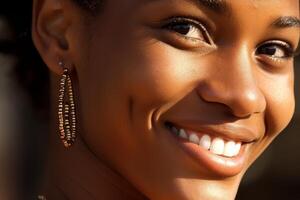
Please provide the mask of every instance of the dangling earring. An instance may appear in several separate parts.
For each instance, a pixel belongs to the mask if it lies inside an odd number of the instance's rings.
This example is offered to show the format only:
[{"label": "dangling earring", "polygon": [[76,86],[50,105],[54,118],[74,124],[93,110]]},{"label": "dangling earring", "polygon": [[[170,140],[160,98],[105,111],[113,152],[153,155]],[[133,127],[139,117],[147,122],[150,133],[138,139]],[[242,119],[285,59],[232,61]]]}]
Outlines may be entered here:
[{"label": "dangling earring", "polygon": [[62,62],[59,62],[59,64],[64,70],[63,74],[60,80],[59,98],[58,103],[58,111],[59,127],[60,137],[63,143],[66,148],[70,147],[75,142],[76,136],[76,115],[74,98],[72,82],[68,69],[66,68]]}]

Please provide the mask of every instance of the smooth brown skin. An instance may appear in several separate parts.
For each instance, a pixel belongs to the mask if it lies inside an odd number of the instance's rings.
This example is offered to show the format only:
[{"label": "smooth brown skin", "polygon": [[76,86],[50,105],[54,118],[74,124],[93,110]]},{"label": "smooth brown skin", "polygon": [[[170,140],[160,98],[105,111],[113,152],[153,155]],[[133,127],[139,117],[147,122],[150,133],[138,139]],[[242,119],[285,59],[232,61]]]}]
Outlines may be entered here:
[{"label": "smooth brown skin", "polygon": [[[229,13],[214,12],[203,6],[188,0],[108,0],[100,15],[93,17],[83,11],[70,1],[56,0],[34,0],[33,39],[42,57],[52,72],[53,96],[53,136],[51,145],[52,149],[49,167],[53,180],[49,182],[45,192],[49,199],[143,199],[147,197],[154,200],[234,199],[238,186],[245,171],[279,133],[286,127],[292,116],[294,110],[293,73],[293,59],[274,58],[270,55],[258,54],[256,48],[273,39],[290,43],[295,50],[299,41],[299,27],[274,28],[271,24],[280,17],[287,16],[299,17],[299,0],[226,0],[231,9]],[[198,165],[181,149],[169,142],[164,122],[168,120],[183,120],[190,119],[211,125],[220,125],[231,124],[248,128],[255,132],[255,141],[251,145],[246,164],[241,172],[224,177]],[[80,135],[72,148],[65,149],[59,140],[56,120],[56,103],[59,78],[63,71],[57,64],[61,60],[70,68],[75,89]],[[162,23],[168,18],[177,16],[191,16],[196,19],[203,19],[210,27],[211,45],[207,40],[196,42],[172,31],[162,28]],[[278,47],[275,51],[280,54],[282,48]]]}]

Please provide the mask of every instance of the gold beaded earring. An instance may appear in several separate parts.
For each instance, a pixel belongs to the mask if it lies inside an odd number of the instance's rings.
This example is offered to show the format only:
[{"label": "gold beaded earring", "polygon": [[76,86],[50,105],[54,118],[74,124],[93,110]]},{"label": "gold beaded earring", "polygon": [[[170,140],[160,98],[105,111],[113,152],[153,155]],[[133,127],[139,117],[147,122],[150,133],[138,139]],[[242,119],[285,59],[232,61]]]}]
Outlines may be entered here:
[{"label": "gold beaded earring", "polygon": [[60,80],[59,96],[58,105],[58,111],[59,127],[60,137],[63,143],[66,148],[70,147],[75,142],[76,136],[76,115],[74,98],[72,82],[71,78],[69,74],[69,69],[64,66],[63,62],[59,62],[59,65],[64,69],[63,74]]}]

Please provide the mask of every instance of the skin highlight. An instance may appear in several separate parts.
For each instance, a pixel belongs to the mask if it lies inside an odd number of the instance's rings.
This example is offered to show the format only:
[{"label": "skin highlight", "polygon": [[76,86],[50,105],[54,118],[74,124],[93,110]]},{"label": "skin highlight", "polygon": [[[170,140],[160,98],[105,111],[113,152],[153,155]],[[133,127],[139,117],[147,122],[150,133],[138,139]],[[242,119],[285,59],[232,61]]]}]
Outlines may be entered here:
[{"label": "skin highlight", "polygon": [[[57,63],[62,60],[70,70],[75,90],[79,128],[77,142],[69,149],[65,149],[59,140],[56,119],[56,110],[53,109],[53,130],[49,160],[49,170],[50,178],[45,185],[45,193],[48,199],[152,199],[158,200],[171,199],[234,199],[241,179],[248,168],[290,121],[294,111],[293,72],[293,59],[289,51],[297,48],[299,40],[299,1],[295,0],[245,1],[229,0],[224,4],[203,4],[208,1],[166,0],[149,1],[145,0],[107,1],[99,15],[91,17],[71,1],[51,0],[40,1],[34,0],[33,37],[36,46],[52,73],[51,77],[53,106],[56,102],[59,79],[62,72]],[[176,143],[166,126],[167,122],[195,130],[211,129],[225,137],[250,141],[244,143],[244,160],[241,167],[230,168],[217,166],[197,158]],[[290,20],[296,19],[293,26],[276,23],[283,17]],[[184,25],[189,24],[192,31],[186,33]],[[216,8],[221,8],[222,12],[217,12]]]}]

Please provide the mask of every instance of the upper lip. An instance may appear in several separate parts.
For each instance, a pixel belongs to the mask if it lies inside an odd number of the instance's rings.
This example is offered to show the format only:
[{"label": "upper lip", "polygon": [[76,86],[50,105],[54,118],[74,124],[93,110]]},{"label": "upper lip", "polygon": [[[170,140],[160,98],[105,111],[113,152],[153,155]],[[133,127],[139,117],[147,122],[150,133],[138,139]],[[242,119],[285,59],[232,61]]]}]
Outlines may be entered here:
[{"label": "upper lip", "polygon": [[238,142],[247,143],[251,143],[256,141],[259,137],[258,132],[244,126],[235,124],[220,124],[208,125],[188,123],[180,124],[182,123],[171,122],[175,127],[196,132],[212,135],[216,137],[220,137],[228,140],[232,140]]}]

